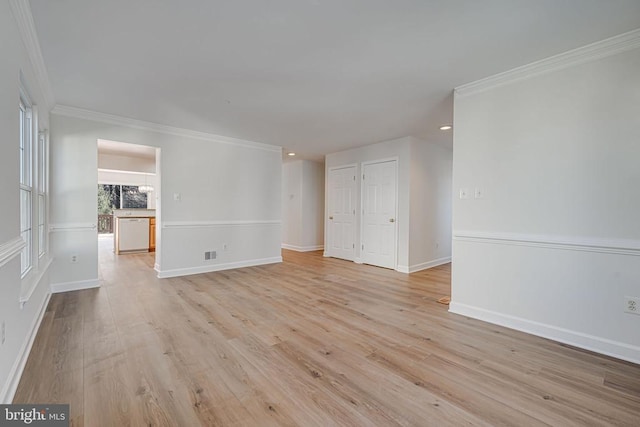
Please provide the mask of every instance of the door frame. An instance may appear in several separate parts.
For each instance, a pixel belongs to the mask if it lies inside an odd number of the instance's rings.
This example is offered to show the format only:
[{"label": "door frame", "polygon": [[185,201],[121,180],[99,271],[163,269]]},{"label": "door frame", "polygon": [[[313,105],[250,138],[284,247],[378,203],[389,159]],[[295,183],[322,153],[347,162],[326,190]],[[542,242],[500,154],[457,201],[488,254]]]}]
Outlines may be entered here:
[{"label": "door frame", "polygon": [[[395,182],[396,186],[395,191],[396,195],[395,200],[395,217],[394,230],[395,232],[393,254],[394,258],[393,263],[393,269],[397,271],[398,265],[398,255],[399,239],[398,226],[399,222],[398,217],[399,195],[399,184],[398,179],[399,173],[399,157],[397,156],[360,162],[360,175],[363,175],[365,166],[374,164],[391,162],[395,162]],[[362,249],[363,244],[364,222],[364,206],[365,188],[364,190],[365,180],[360,177],[360,211],[359,220],[360,224],[359,241],[359,263],[364,263],[364,259]]]},{"label": "door frame", "polygon": [[[325,176],[325,222],[324,233],[325,249],[323,252],[323,257],[332,257],[330,252],[331,242],[329,238],[330,233],[329,230],[329,225],[330,193],[330,179],[332,171],[353,167],[355,170],[355,175],[357,179],[359,171],[357,163],[350,163],[341,165],[328,167]],[[354,203],[355,209],[359,209],[357,205],[358,200],[357,193],[354,198]],[[356,260],[358,257],[355,249],[352,261]],[[354,214],[354,221],[359,217]],[[354,224],[354,233],[356,229],[357,224]],[[354,234],[354,245],[356,242],[356,237]],[[357,184],[355,188],[356,192],[358,189]]]}]

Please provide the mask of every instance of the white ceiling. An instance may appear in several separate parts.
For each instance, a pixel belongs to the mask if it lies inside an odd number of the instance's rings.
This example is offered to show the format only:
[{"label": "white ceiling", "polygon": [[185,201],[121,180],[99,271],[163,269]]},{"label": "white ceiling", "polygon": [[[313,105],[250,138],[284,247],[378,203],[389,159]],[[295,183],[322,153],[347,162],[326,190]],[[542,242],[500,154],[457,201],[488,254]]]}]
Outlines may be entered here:
[{"label": "white ceiling", "polygon": [[305,158],[321,158],[324,154],[412,134],[443,145],[451,145],[451,132],[438,131],[439,125],[452,122],[452,89],[457,86],[640,27],[640,1],[634,0],[184,0],[31,0],[32,11],[56,103],[199,131],[283,146]]}]

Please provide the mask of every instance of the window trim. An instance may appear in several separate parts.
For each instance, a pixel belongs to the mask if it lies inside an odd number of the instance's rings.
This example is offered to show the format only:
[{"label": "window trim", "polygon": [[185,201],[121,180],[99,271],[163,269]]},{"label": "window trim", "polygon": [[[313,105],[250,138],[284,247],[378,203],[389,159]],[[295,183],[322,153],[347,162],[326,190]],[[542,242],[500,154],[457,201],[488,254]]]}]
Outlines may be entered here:
[{"label": "window trim", "polygon": [[[33,107],[24,90],[20,90],[19,112],[20,118],[19,122],[20,130],[19,136],[20,164],[19,170],[20,174],[19,180],[20,196],[20,237],[27,233],[27,238],[22,237],[26,244],[21,253],[21,279],[24,279],[34,267],[34,242],[33,233],[34,191],[33,185],[34,181],[33,176],[35,171],[33,167],[34,163],[33,147],[34,119]],[[28,200],[27,206],[23,206],[23,200]],[[24,194],[28,195],[26,199],[22,199]],[[26,226],[22,225],[25,218]]]},{"label": "window trim", "polygon": [[48,132],[44,131],[38,133],[37,160],[37,190],[38,230],[37,244],[38,258],[40,259],[48,253],[48,235],[47,231],[48,207]]}]

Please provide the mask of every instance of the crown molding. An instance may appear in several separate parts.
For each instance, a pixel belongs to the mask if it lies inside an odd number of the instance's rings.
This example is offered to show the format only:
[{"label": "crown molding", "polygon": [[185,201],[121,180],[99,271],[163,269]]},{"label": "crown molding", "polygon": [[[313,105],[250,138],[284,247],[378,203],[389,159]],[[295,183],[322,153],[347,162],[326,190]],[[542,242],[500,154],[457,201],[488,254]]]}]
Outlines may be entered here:
[{"label": "crown molding", "polygon": [[85,109],[57,104],[51,112],[52,114],[76,118],[142,130],[176,136],[216,142],[221,143],[281,153],[283,147],[218,135],[176,127],[109,114],[94,111]]},{"label": "crown molding", "polygon": [[640,28],[632,31],[559,54],[482,79],[456,87],[455,96],[460,98],[508,84],[545,74],[580,64],[596,60],[640,47]]},{"label": "crown molding", "polygon": [[28,0],[10,0],[11,9],[26,50],[36,79],[47,111],[51,110],[55,104],[55,100],[48,76],[37,35],[33,18]]}]

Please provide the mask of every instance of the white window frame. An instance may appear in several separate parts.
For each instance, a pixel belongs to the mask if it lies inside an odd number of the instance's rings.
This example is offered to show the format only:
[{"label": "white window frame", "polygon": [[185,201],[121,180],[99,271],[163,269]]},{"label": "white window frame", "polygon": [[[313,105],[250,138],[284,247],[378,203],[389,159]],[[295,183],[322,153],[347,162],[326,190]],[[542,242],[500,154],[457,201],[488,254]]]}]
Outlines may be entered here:
[{"label": "white window frame", "polygon": [[20,175],[20,234],[26,244],[21,253],[21,277],[24,278],[33,267],[33,252],[34,248],[33,241],[33,211],[34,207],[33,184],[33,156],[33,111],[32,106],[25,93],[21,91],[19,107],[20,127],[20,139],[19,143],[20,157],[20,165],[19,169]]},{"label": "white window frame", "polygon": [[48,215],[47,203],[48,199],[48,132],[40,132],[38,135],[37,160],[37,179],[38,177],[37,194],[38,224],[38,235],[37,239],[38,257],[39,259],[46,255],[48,247],[47,219]]}]

